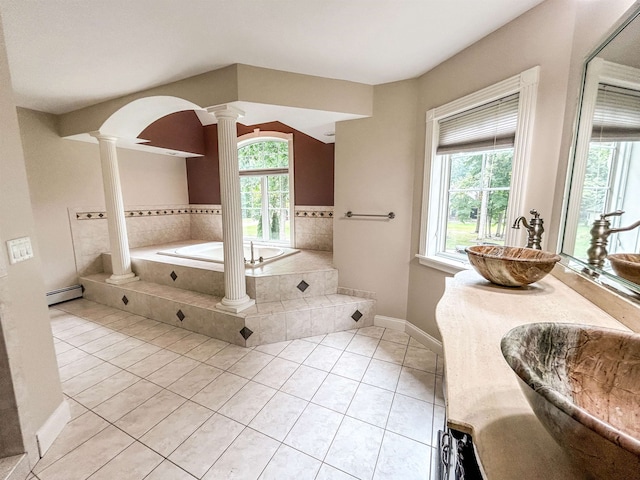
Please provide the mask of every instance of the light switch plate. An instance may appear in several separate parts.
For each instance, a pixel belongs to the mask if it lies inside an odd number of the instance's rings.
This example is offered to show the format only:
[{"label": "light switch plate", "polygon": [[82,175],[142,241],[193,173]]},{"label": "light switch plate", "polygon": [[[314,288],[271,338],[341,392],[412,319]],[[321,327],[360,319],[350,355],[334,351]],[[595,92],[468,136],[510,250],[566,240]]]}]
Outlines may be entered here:
[{"label": "light switch plate", "polygon": [[10,264],[14,264],[34,257],[32,246],[29,236],[6,241],[9,259]]}]

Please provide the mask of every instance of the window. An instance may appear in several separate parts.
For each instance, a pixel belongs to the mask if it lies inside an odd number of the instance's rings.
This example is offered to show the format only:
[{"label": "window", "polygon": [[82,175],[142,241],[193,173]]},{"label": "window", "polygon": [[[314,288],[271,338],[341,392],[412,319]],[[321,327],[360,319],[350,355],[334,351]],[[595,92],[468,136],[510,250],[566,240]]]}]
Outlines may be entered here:
[{"label": "window", "polygon": [[425,175],[423,191],[422,225],[419,257],[420,263],[452,273],[464,268],[467,261],[464,247],[477,244],[516,244],[515,231],[510,228],[511,221],[522,208],[524,192],[524,180],[527,169],[531,127],[534,110],[539,67],[535,67],[507,80],[455,101],[427,112]]},{"label": "window", "polygon": [[271,244],[292,245],[294,236],[292,218],[293,200],[293,172],[292,135],[275,132],[263,132],[257,131],[239,138],[238,154],[243,225],[243,236],[245,241],[254,241]]}]

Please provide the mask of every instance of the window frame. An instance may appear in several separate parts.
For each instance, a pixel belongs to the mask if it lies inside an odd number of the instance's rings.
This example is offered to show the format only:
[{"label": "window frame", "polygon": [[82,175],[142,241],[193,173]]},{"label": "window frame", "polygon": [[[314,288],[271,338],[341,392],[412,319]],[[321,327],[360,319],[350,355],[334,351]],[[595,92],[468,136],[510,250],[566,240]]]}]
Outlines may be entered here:
[{"label": "window frame", "polygon": [[[513,94],[519,94],[518,115],[514,147],[509,205],[507,209],[507,219],[515,218],[517,213],[522,211],[526,194],[527,180],[530,168],[530,157],[540,66],[535,66],[519,74],[478,91],[426,112],[425,153],[419,252],[416,256],[420,264],[453,274],[465,269],[469,268],[468,262],[457,259],[438,251],[439,239],[446,227],[447,197],[449,177],[446,161],[436,153],[439,135],[439,122],[446,118]],[[522,236],[517,230],[507,229],[504,243],[513,245],[518,243]]]},{"label": "window frame", "polygon": [[[274,131],[261,131],[257,128],[253,132],[242,135],[237,138],[237,150],[250,144],[266,141],[276,141],[287,142],[288,146],[288,155],[289,163],[288,168],[276,168],[239,170],[239,176],[263,175],[267,176],[269,173],[282,174],[284,170],[288,170],[289,180],[289,209],[290,229],[289,242],[288,246],[295,248],[295,198],[294,165],[293,133],[286,133]],[[283,246],[285,243],[269,241],[263,243]]]}]

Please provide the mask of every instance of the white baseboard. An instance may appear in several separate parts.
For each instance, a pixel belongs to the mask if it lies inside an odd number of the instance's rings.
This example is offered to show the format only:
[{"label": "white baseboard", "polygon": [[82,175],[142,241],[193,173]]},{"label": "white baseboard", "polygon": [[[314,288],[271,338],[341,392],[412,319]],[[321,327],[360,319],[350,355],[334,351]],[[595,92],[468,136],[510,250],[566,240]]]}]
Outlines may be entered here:
[{"label": "white baseboard", "polygon": [[54,441],[71,418],[70,409],[67,401],[63,400],[61,403],[36,433],[36,437],[38,445],[39,454],[42,458]]},{"label": "white baseboard", "polygon": [[49,306],[69,300],[82,297],[83,294],[81,285],[75,285],[52,291],[46,293],[46,297],[48,306]]},{"label": "white baseboard", "polygon": [[443,355],[443,347],[441,342],[406,320],[378,315],[374,316],[374,325],[399,331],[403,331],[422,344],[430,350],[439,355]]}]

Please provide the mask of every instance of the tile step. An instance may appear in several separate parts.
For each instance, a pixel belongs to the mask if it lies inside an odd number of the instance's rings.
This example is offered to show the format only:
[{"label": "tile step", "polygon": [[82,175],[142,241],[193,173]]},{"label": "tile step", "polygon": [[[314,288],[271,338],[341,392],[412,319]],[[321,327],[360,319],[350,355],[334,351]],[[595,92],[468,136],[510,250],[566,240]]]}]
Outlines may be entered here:
[{"label": "tile step", "polygon": [[29,467],[26,453],[12,456],[0,458],[0,480],[24,480],[29,473]]},{"label": "tile step", "polygon": [[373,325],[375,301],[349,295],[333,294],[262,303],[236,314],[217,309],[216,305],[221,301],[220,297],[141,280],[121,285],[114,285],[104,282],[110,275],[103,273],[81,277],[85,298],[125,311],[242,346],[254,346]]}]

